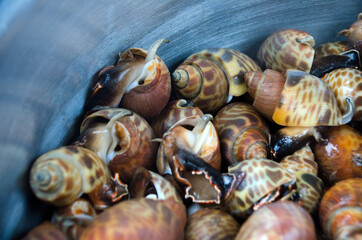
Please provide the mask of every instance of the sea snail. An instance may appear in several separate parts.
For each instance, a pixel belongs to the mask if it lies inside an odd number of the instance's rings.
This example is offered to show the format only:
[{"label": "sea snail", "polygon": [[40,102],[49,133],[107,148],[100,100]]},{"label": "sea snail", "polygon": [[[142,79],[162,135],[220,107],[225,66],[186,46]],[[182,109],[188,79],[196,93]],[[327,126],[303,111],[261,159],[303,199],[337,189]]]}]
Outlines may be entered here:
[{"label": "sea snail", "polygon": [[332,126],[345,124],[352,120],[354,112],[354,104],[351,98],[347,97],[345,100],[347,104],[347,111],[342,115],[332,91],[323,80],[307,73],[297,70],[287,70],[285,76],[279,72],[267,69],[265,72],[258,71],[254,72],[249,72],[246,77],[246,83],[248,87],[248,92],[254,99],[253,105],[262,115],[280,125],[287,126],[312,126],[327,125]]},{"label": "sea snail", "polygon": [[350,48],[353,48],[358,42],[362,41],[362,13],[359,13],[357,20],[347,29],[345,29],[339,32],[339,34],[342,34],[348,38],[348,42],[347,46]]},{"label": "sea snail", "polygon": [[250,58],[246,55],[235,50],[224,48],[211,48],[191,55],[172,73],[172,83],[177,93],[180,97],[192,102],[194,107],[198,107],[205,113],[215,113],[226,103],[231,100],[232,96],[239,96],[247,92],[246,88],[244,76],[246,72],[260,70],[259,66]]},{"label": "sea snail", "polygon": [[165,106],[170,98],[171,88],[171,84],[170,75],[166,65],[155,53],[161,44],[169,41],[165,39],[160,39],[154,43],[149,51],[138,48],[132,48],[120,55],[120,58],[116,66],[110,66],[100,71],[95,85],[92,90],[91,96],[86,103],[85,110],[89,112],[106,108],[123,107],[133,111],[139,114],[145,118],[149,119],[157,115]]},{"label": "sea snail", "polygon": [[269,150],[269,130],[265,122],[255,108],[245,103],[232,103],[227,105],[218,112],[213,122],[219,137],[222,157],[227,160],[229,164],[237,163],[243,160],[254,158],[267,158]]}]

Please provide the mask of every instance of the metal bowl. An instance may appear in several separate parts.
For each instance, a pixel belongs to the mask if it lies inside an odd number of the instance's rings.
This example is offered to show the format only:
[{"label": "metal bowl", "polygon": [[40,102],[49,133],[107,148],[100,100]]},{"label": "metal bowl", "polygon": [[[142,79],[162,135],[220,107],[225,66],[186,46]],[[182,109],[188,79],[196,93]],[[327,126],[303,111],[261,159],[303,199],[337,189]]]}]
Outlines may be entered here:
[{"label": "metal bowl", "polygon": [[0,136],[0,207],[0,239],[19,238],[49,215],[52,209],[35,198],[29,189],[28,172],[31,165],[36,158],[45,152],[67,143],[77,134],[82,115],[82,109],[93,75],[103,67],[115,63],[119,52],[132,47],[149,48],[156,39],[168,38],[170,43],[161,47],[157,53],[172,70],[190,54],[208,47],[224,47],[233,48],[245,53],[254,58],[259,47],[266,37],[278,29],[293,28],[306,31],[314,36],[317,45],[329,41],[344,40],[344,37],[336,37],[337,32],[348,27],[356,19],[361,7],[361,1],[321,1],[317,0],[303,1],[234,0],[224,1],[149,0],[95,1],[0,0],[0,107],[1,121]]}]

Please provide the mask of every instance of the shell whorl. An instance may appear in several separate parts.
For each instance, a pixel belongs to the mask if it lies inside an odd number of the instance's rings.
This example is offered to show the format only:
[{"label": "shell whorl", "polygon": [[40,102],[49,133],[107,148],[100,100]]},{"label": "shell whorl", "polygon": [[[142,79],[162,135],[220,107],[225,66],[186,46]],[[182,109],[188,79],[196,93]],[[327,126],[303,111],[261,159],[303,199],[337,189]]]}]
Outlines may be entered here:
[{"label": "shell whorl", "polygon": [[71,203],[83,193],[89,193],[94,190],[97,186],[108,181],[109,176],[109,172],[105,164],[96,154],[89,150],[84,148],[73,146],[65,146],[44,154],[38,158],[32,167],[30,175],[30,184],[34,193],[37,197],[54,205],[59,206],[63,206]]}]

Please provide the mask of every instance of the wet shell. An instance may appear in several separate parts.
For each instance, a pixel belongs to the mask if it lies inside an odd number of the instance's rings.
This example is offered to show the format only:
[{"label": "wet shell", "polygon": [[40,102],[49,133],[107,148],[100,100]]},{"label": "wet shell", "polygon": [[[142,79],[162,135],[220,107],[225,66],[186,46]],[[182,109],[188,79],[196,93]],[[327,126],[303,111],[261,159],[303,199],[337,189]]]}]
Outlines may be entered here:
[{"label": "wet shell", "polygon": [[314,56],[314,51],[313,47],[315,43],[313,37],[306,32],[293,29],[284,29],[276,32],[269,36],[264,42],[258,51],[257,58],[261,66],[264,68],[272,69],[278,71],[283,72],[288,69],[297,69],[309,73],[311,68]]},{"label": "wet shell", "polygon": [[185,232],[185,240],[191,240],[208,239],[213,240],[230,239],[234,239],[241,225],[230,215],[223,211],[216,209],[201,209],[189,216]]},{"label": "wet shell", "polygon": [[266,205],[261,208],[253,214],[250,217],[242,226],[235,239],[238,240],[253,240],[262,239],[285,240],[293,239],[294,240],[305,240],[303,239],[313,240],[317,239],[315,232],[315,228],[311,216],[303,208],[292,202],[288,201],[281,202],[277,202]]},{"label": "wet shell", "polygon": [[48,221],[47,220],[30,231],[22,240],[67,240],[68,238],[63,233],[63,232],[56,227]]},{"label": "wet shell", "polygon": [[128,183],[132,178],[136,170],[140,167],[144,167],[148,169],[155,169],[155,159],[157,152],[157,143],[150,141],[155,138],[153,131],[147,121],[137,114],[125,109],[117,108],[111,108],[97,111],[85,118],[81,127],[81,134],[75,144],[79,146],[85,147],[93,151],[107,163],[109,168],[114,172],[119,173],[119,177],[124,183]]},{"label": "wet shell", "polygon": [[35,195],[42,200],[57,206],[64,206],[69,204],[76,200],[82,193],[90,193],[96,190],[98,186],[107,182],[109,178],[109,171],[105,164],[96,154],[89,150],[81,147],[71,146],[66,146],[46,153],[39,157],[32,166],[30,174],[30,185]]},{"label": "wet shell", "polygon": [[338,106],[342,113],[347,112],[347,106],[344,100],[346,97],[350,97],[354,102],[355,107],[355,111],[354,116],[352,120],[358,121],[362,121],[362,71],[357,69],[347,68],[339,68],[327,74],[322,78],[332,90],[337,100]]},{"label": "wet shell", "polygon": [[[354,178],[352,179],[347,179],[337,183],[326,192],[321,201],[319,212],[319,219],[324,232],[329,239],[359,239],[362,237],[362,182],[362,178]],[[354,236],[355,234],[355,238],[346,238]],[[345,237],[341,238],[341,235]]]},{"label": "wet shell", "polygon": [[75,239],[73,240],[79,239],[82,232],[93,220],[96,216],[96,212],[91,203],[84,199],[78,199],[70,205],[56,210],[53,215],[51,220],[54,225],[60,229],[61,229],[64,234],[66,234],[69,239]]},{"label": "wet shell", "polygon": [[181,97],[193,102],[193,105],[200,108],[204,113],[215,113],[233,96],[240,96],[246,92],[246,87],[244,78],[245,72],[260,70],[256,63],[246,55],[235,50],[224,48],[217,48],[213,49],[207,49],[189,56],[175,71],[172,75],[173,84],[177,92]]},{"label": "wet shell", "polygon": [[171,88],[171,81],[170,74],[165,64],[156,54],[158,47],[163,43],[169,41],[165,39],[160,39],[151,46],[150,51],[139,48],[132,48],[121,54],[120,52],[120,58],[116,66],[111,66],[104,69],[98,74],[97,82],[92,89],[92,93],[85,106],[85,111],[93,111],[105,108],[123,107],[131,110],[139,114],[145,118],[149,119],[157,115],[165,106],[170,98]]},{"label": "wet shell", "polygon": [[220,145],[223,159],[227,160],[230,165],[247,159],[256,158],[267,158],[269,150],[268,148],[269,144],[269,130],[265,122],[253,107],[245,103],[232,103],[221,109],[215,117],[213,122],[217,131],[220,141]]},{"label": "wet shell", "polygon": [[315,50],[315,59],[323,57],[330,55],[337,55],[345,51],[346,49],[347,42],[345,41],[338,41],[334,42],[330,42],[319,45]]},{"label": "wet shell", "polygon": [[244,218],[262,206],[274,201],[287,199],[295,192],[296,186],[296,177],[290,173],[280,165],[272,160],[264,159],[251,159],[229,166],[228,174],[235,174],[239,172],[245,172],[245,177],[242,181],[224,202],[223,205],[226,211],[230,213],[234,216]]},{"label": "wet shell", "polygon": [[163,135],[165,133],[179,121],[185,118],[193,116],[203,116],[202,111],[197,107],[190,106],[185,99],[179,99],[168,103],[161,113],[157,116],[151,121],[151,125],[157,137],[161,138]]},{"label": "wet shell", "polygon": [[122,202],[106,210],[95,218],[95,219],[84,231],[80,239],[83,240],[88,239],[92,239],[96,240],[101,239],[114,240],[131,239],[135,240],[140,239],[177,239],[182,240],[184,236],[184,230],[186,223],[186,210],[183,204],[172,201],[168,201],[145,199],[130,200]]},{"label": "wet shell", "polygon": [[315,157],[319,167],[319,172],[320,176],[327,185],[332,185],[344,179],[358,177],[362,177],[362,136],[358,131],[347,125],[342,125],[344,126],[331,127],[326,130],[325,136],[325,140],[317,142],[314,149]]}]

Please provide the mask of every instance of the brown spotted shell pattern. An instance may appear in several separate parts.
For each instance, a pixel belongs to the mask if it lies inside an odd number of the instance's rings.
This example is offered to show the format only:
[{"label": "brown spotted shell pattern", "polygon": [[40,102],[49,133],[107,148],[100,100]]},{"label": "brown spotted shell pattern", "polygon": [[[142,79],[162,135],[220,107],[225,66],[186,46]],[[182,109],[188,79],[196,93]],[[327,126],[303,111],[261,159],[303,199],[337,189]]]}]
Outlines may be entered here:
[{"label": "brown spotted shell pattern", "polygon": [[35,195],[42,200],[57,206],[64,206],[69,204],[76,200],[82,193],[89,193],[95,190],[98,186],[107,182],[109,178],[109,170],[105,164],[96,154],[89,150],[81,147],[73,146],[66,146],[48,152],[39,157],[32,166],[30,174],[30,185]]},{"label": "brown spotted shell pattern", "polygon": [[251,106],[245,103],[231,103],[220,110],[215,117],[213,122],[219,137],[221,150],[223,159],[227,160],[230,165],[247,159],[256,158],[268,158],[269,132],[268,127],[257,111]]},{"label": "brown spotted shell pattern", "polygon": [[106,210],[96,217],[95,219],[83,232],[80,239],[85,240],[91,239],[98,240],[105,239],[109,240],[128,239],[138,240],[149,239],[160,239],[158,240],[169,239],[182,240],[184,236],[184,230],[186,223],[186,210],[184,205],[178,202],[161,200],[154,200],[142,198],[140,199],[135,199],[122,202]]},{"label": "brown spotted shell pattern", "polygon": [[244,76],[249,71],[261,70],[254,61],[246,55],[233,49],[221,48],[211,48],[191,55],[176,69],[172,75],[172,81],[177,93],[183,98],[193,102],[193,105],[200,108],[204,113],[215,113],[234,96],[239,96],[243,94],[247,91]]},{"label": "brown spotted shell pattern", "polygon": [[313,48],[315,43],[313,37],[304,31],[301,31],[293,29],[284,29],[276,32],[271,35],[264,41],[257,54],[257,58],[261,66],[265,68],[272,69],[278,71],[283,72],[288,69],[295,69],[303,71],[309,73],[313,62],[314,54],[314,50]]},{"label": "brown spotted shell pattern", "polygon": [[315,59],[316,59],[331,55],[337,55],[345,51],[346,51],[347,46],[346,48],[347,42],[345,41],[337,41],[333,42],[330,42],[319,45],[315,50]]},{"label": "brown spotted shell pattern", "polygon": [[350,97],[354,101],[355,109],[354,115],[352,120],[358,121],[362,121],[362,71],[357,69],[349,68],[339,68],[327,74],[322,78],[332,90],[337,100],[338,107],[341,109],[342,113],[347,112],[347,105],[345,101],[346,97]]},{"label": "brown spotted shell pattern", "polygon": [[240,229],[235,239],[238,240],[263,239],[270,239],[287,240],[291,239],[296,240],[305,240],[303,239],[313,240],[317,239],[312,217],[301,207],[294,203],[289,201],[285,201],[281,202],[275,202],[264,206],[250,216]]},{"label": "brown spotted shell pattern", "polygon": [[271,202],[279,200],[287,200],[295,191],[296,177],[289,172],[278,163],[267,159],[249,159],[233,165],[229,166],[228,173],[232,174],[236,174],[240,172],[245,172],[245,177],[242,181],[231,194],[223,203],[223,208],[234,216],[237,217],[245,218],[254,211],[258,209],[262,206]]},{"label": "brown spotted shell pattern", "polygon": [[151,141],[155,136],[153,130],[144,118],[137,114],[125,109],[119,108],[112,108],[97,111],[85,118],[81,127],[81,134],[77,140],[76,145],[85,147],[93,151],[107,163],[110,170],[119,174],[120,179],[127,183],[131,180],[136,170],[140,167],[144,167],[152,170],[155,166],[155,159],[157,152],[157,143]]}]

